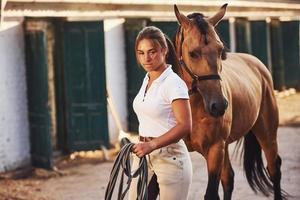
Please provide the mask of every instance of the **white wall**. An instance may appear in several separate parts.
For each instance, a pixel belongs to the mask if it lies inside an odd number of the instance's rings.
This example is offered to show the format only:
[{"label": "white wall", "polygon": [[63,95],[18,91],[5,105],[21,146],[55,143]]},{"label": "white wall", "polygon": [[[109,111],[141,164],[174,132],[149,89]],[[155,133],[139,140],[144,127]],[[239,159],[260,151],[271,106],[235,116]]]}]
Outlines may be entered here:
[{"label": "white wall", "polygon": [[26,87],[25,66],[24,46],[22,24],[18,22],[4,22],[0,28],[0,172],[11,170],[30,164],[29,124],[28,121]]},{"label": "white wall", "polygon": [[[126,70],[125,47],[125,43],[123,26],[124,20],[122,19],[108,19],[104,20],[105,40],[105,50],[106,72],[106,80],[107,90],[109,94],[112,105],[108,104],[108,113],[109,131],[110,143],[113,144],[118,141],[119,130],[127,131],[127,99],[126,76]],[[120,121],[120,127],[118,127],[118,122],[116,121]],[[117,112],[112,112],[115,110]]]}]

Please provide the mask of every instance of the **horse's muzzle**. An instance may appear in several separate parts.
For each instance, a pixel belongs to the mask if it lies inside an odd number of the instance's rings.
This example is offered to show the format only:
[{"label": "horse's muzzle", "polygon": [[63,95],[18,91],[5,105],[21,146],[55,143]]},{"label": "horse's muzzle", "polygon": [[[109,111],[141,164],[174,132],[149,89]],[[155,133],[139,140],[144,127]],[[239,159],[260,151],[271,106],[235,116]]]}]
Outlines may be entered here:
[{"label": "horse's muzzle", "polygon": [[228,102],[224,97],[223,101],[218,101],[220,102],[215,101],[211,103],[210,108],[210,115],[216,118],[219,117],[223,116],[228,106]]}]

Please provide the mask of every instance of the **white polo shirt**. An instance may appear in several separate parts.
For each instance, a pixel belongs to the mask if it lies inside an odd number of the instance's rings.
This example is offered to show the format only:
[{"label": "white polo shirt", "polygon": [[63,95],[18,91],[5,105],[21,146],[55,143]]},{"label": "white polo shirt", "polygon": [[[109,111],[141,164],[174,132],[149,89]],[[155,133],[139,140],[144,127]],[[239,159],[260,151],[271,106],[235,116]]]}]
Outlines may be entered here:
[{"label": "white polo shirt", "polygon": [[162,135],[176,125],[176,119],[172,110],[172,105],[173,100],[178,99],[189,99],[188,89],[185,83],[177,74],[173,72],[171,66],[168,66],[164,71],[158,78],[154,80],[146,94],[145,91],[149,80],[148,73],[147,73],[144,79],[141,87],[138,93],[133,102],[133,108],[138,118],[139,122],[139,135],[146,137],[158,137]]}]

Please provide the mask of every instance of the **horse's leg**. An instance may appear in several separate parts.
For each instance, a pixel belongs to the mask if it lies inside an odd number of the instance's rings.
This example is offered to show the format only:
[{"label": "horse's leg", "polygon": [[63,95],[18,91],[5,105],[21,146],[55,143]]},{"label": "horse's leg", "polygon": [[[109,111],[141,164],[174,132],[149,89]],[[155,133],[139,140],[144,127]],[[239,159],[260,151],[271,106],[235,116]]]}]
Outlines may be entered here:
[{"label": "horse's leg", "polygon": [[204,198],[206,200],[219,200],[218,190],[219,186],[221,171],[223,163],[224,155],[224,141],[221,141],[214,144],[209,148],[208,153],[206,158],[207,162],[208,174],[208,183],[206,191]]},{"label": "horse's leg", "polygon": [[224,200],[231,200],[232,194],[234,187],[234,172],[229,159],[228,148],[228,144],[226,144],[225,149],[224,161],[221,174],[221,181],[223,189],[224,196]]},{"label": "horse's leg", "polygon": [[280,171],[281,163],[281,159],[278,153],[277,137],[278,119],[278,110],[276,104],[275,98],[268,90],[262,105],[260,114],[252,130],[258,141],[260,146],[264,151],[267,162],[267,169],[271,180],[273,184],[274,199],[281,200],[284,196],[282,192],[280,183],[281,179],[281,169]]},{"label": "horse's leg", "polygon": [[281,165],[281,159],[278,153],[277,141],[276,138],[272,138],[271,134],[272,135],[277,134],[275,133],[269,133],[268,129],[262,129],[260,124],[258,123],[253,129],[253,133],[254,133],[261,147],[264,152],[267,162],[267,170],[269,174],[271,180],[273,184],[274,198],[276,200],[281,200],[282,198],[282,192],[280,183],[281,181],[281,169],[280,171]]},{"label": "horse's leg", "polygon": [[159,186],[157,182],[157,175],[154,173],[148,185],[148,198],[149,200],[153,200],[157,199],[157,197],[159,194]]}]

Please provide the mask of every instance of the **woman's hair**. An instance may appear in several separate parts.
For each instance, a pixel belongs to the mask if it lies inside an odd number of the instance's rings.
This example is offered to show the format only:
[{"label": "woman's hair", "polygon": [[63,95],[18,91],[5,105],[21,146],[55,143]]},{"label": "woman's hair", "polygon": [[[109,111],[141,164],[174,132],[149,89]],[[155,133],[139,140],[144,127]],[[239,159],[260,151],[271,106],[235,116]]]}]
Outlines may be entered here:
[{"label": "woman's hair", "polygon": [[147,26],[141,30],[136,38],[135,45],[135,53],[137,53],[137,48],[140,41],[144,39],[148,39],[153,41],[155,45],[159,45],[162,49],[167,49],[166,62],[167,63],[172,65],[173,72],[178,73],[179,66],[179,62],[177,57],[175,51],[174,47],[171,41],[168,37],[168,36],[163,33],[160,29],[154,26]]}]

